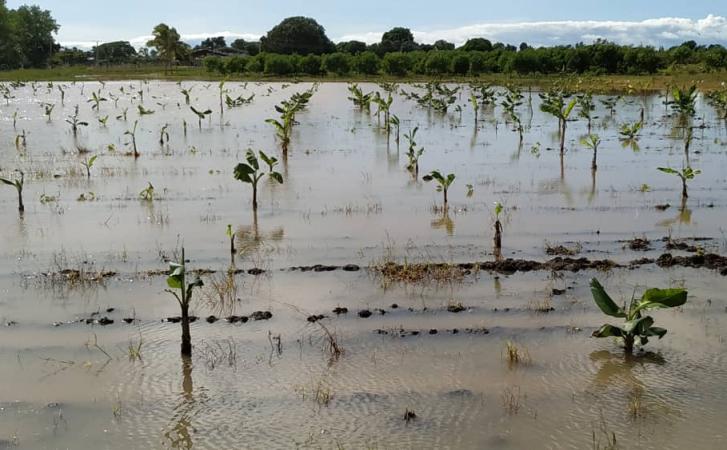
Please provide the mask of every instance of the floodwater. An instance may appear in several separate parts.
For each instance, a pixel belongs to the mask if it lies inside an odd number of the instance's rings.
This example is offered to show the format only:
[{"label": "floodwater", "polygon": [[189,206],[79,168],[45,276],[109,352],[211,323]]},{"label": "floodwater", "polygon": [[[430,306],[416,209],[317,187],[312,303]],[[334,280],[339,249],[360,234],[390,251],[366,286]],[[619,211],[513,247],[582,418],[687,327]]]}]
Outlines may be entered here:
[{"label": "floodwater", "polygon": [[[154,82],[36,84],[10,88],[0,107],[0,172],[8,178],[16,168],[25,171],[25,213],[19,216],[14,188],[0,188],[0,448],[38,449],[219,448],[545,448],[711,449],[724,447],[727,404],[726,277],[710,269],[645,265],[608,271],[492,273],[482,271],[439,283],[387,283],[366,267],[385,260],[458,263],[493,260],[494,201],[504,204],[503,256],[545,261],[547,245],[580,249],[577,256],[625,262],[666,253],[663,236],[681,239],[705,252],[727,253],[725,237],[727,128],[700,95],[688,164],[703,171],[690,182],[688,203],[680,207],[680,179],[657,171],[658,166],[680,168],[687,163],[682,139],[660,96],[625,97],[612,116],[596,98],[592,132],[601,135],[597,173],[590,171],[591,152],[578,142],[587,132],[585,119],[568,122],[565,159],[561,169],[556,119],[541,112],[536,92],[518,108],[525,130],[522,146],[498,107],[480,109],[476,126],[465,86],[455,102],[462,107],[441,115],[397,94],[391,109],[401,120],[401,144],[380,130],[375,112],[355,110],[344,83],[320,83],[307,109],[298,114],[288,155],[284,160],[268,118],[277,117],[273,106],[311,84],[226,83],[230,96],[255,94],[252,103],[220,112],[218,84]],[[670,330],[664,339],[648,343],[649,355],[627,360],[615,341],[589,337],[606,320],[592,302],[587,282],[595,275],[619,301],[650,287],[684,286],[690,293],[685,307],[654,312],[657,324]],[[183,244],[190,269],[211,269],[192,311],[203,318],[192,324],[193,355],[190,361],[179,357],[180,325],[162,320],[180,313],[159,272]],[[251,187],[233,179],[232,171],[249,147],[279,156],[283,185],[261,180],[257,215],[251,209]],[[445,215],[435,185],[414,180],[405,168],[407,143],[402,135],[418,125],[420,176],[434,169],[456,174]],[[621,145],[618,125],[638,120],[643,106],[645,123],[636,147]],[[227,275],[230,259],[227,224],[237,231],[237,269],[265,269],[261,275]],[[255,311],[271,311],[270,320],[206,323],[204,316],[249,315]],[[320,323],[335,336],[343,354],[332,359],[323,327],[305,320],[311,314],[327,315]],[[110,272],[104,279],[71,282],[57,274],[64,269],[85,273]],[[190,105],[214,111],[199,126],[179,90],[192,87]],[[360,265],[360,271],[290,271],[291,266]],[[512,365],[504,356],[508,340],[526,352],[525,361]],[[78,104],[81,126],[75,139],[66,120]],[[137,119],[138,160],[131,157],[130,130]],[[648,238],[648,250],[631,250],[626,240]],[[106,99],[96,112],[88,100],[98,90]],[[152,202],[138,199],[148,182],[155,186]],[[88,179],[80,161],[98,154]],[[169,142],[159,143],[162,126],[168,125]],[[84,322],[103,317],[114,320],[110,325]],[[42,104],[55,104],[49,121]],[[446,307],[462,304],[464,312],[448,312]],[[147,114],[139,117],[140,91]],[[335,307],[348,307],[348,314],[332,314]],[[359,310],[372,310],[372,317],[360,318]],[[63,106],[58,85],[66,90]],[[363,84],[365,92],[381,88]]]}]

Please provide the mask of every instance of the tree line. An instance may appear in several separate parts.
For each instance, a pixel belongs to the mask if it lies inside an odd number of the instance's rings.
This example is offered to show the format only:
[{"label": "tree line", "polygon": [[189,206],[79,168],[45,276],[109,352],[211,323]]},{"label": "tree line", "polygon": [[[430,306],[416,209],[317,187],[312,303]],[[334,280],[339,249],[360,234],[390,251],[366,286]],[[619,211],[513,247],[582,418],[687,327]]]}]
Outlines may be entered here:
[{"label": "tree line", "polygon": [[396,27],[383,34],[380,41],[372,44],[357,41],[331,42],[324,28],[313,19],[299,16],[286,18],[254,43],[238,38],[228,45],[224,37],[210,37],[193,47],[182,41],[180,33],[173,27],[163,23],[153,28],[153,38],[138,50],[127,41],[106,42],[86,51],[75,48],[61,48],[52,37],[60,28],[49,12],[36,6],[21,6],[14,10],[6,8],[6,0],[0,0],[0,69],[62,65],[99,64],[164,63],[170,71],[177,65],[203,64],[209,71],[222,74],[312,75],[347,74],[404,76],[409,74],[438,76],[445,75],[465,76],[493,73],[542,74],[564,73],[615,74],[650,74],[676,66],[691,65],[695,70],[714,71],[727,69],[727,49],[721,45],[699,45],[692,40],[670,48],[620,45],[601,39],[593,43],[534,48],[526,43],[515,46],[478,37],[470,39],[458,47],[442,39],[430,44],[417,43],[409,28]]}]

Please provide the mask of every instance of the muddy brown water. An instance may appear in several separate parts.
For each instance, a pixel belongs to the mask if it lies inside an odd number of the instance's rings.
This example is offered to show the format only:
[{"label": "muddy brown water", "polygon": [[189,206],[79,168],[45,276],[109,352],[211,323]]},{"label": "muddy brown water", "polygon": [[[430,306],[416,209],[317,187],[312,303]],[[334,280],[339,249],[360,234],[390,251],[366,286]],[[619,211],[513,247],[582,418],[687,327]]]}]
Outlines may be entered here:
[{"label": "muddy brown water", "polygon": [[[375,113],[354,110],[344,83],[321,83],[307,110],[298,114],[288,158],[280,164],[284,185],[261,182],[257,218],[251,211],[250,187],[232,179],[232,169],[250,147],[281,156],[270,124],[274,105],[310,84],[227,83],[231,96],[255,94],[253,103],[219,113],[217,84],[184,82],[194,107],[215,111],[200,129],[175,82],[65,83],[65,106],[56,85],[49,91],[45,83],[13,89],[0,107],[0,169],[5,177],[16,167],[26,172],[25,213],[19,217],[14,189],[0,188],[0,448],[413,448],[572,449],[605,448],[614,433],[620,449],[723,448],[725,439],[727,363],[725,277],[709,269],[647,265],[608,271],[496,273],[477,272],[447,283],[388,284],[365,267],[385,260],[454,263],[491,260],[495,201],[505,204],[503,257],[547,261],[546,244],[580,250],[579,256],[622,263],[666,253],[665,235],[719,254],[727,253],[724,235],[727,127],[700,97],[689,163],[703,172],[690,182],[689,202],[680,209],[680,180],[655,170],[659,166],[683,167],[683,140],[659,97],[626,97],[613,117],[598,102],[592,130],[602,137],[595,180],[590,169],[591,152],[578,143],[586,131],[585,120],[569,122],[563,174],[559,162],[555,119],[540,112],[538,95],[518,108],[526,128],[522,147],[498,108],[480,110],[476,132],[466,86],[457,101],[463,109],[439,115],[397,95],[391,110],[402,120],[400,145],[380,131]],[[664,339],[647,344],[652,355],[627,361],[614,341],[590,339],[590,332],[605,321],[590,299],[588,279],[597,275],[614,297],[625,299],[647,287],[685,286],[690,298],[683,308],[654,312],[657,324],[670,330]],[[192,268],[215,269],[193,310],[200,317],[271,311],[272,319],[233,324],[199,320],[192,325],[194,352],[191,362],[179,357],[180,326],[161,320],[179,313],[162,276],[154,275],[183,243]],[[425,149],[420,161],[421,174],[436,168],[457,176],[449,194],[449,214],[440,213],[441,196],[431,184],[413,180],[407,171],[403,133],[418,125],[417,144]],[[238,231],[236,267],[266,269],[262,275],[237,274],[231,304],[209,304],[212,281],[224,284],[230,261],[226,224]],[[637,152],[618,141],[618,125],[637,120],[644,104],[646,121]],[[43,275],[63,270],[116,272],[101,281],[71,283]],[[329,316],[320,322],[335,334],[344,354],[331,362],[321,327],[305,320],[311,313]],[[510,367],[503,355],[508,340],[527,350],[529,363]],[[280,269],[318,264],[362,266],[360,271],[305,272]],[[77,104],[84,122],[75,140],[66,121]],[[139,159],[130,158],[127,131],[136,119]],[[77,147],[99,156],[87,180]],[[86,100],[98,89],[108,99],[96,113]],[[148,182],[156,188],[152,203],[137,199]],[[626,240],[648,238],[647,250],[631,250]],[[153,114],[138,117],[139,89]],[[104,317],[115,322],[105,326],[78,322]],[[168,123],[169,144],[159,145],[159,132]],[[49,122],[43,113],[42,103],[56,104]],[[14,138],[25,130],[26,146],[17,150]],[[466,310],[452,314],[446,307],[460,303]],[[338,306],[348,307],[348,314],[331,313]],[[367,319],[357,315],[364,308],[374,313]],[[127,121],[115,118],[127,107]],[[674,256],[694,254],[673,248]],[[405,422],[407,409],[417,417]],[[109,115],[105,128],[97,119]]]}]

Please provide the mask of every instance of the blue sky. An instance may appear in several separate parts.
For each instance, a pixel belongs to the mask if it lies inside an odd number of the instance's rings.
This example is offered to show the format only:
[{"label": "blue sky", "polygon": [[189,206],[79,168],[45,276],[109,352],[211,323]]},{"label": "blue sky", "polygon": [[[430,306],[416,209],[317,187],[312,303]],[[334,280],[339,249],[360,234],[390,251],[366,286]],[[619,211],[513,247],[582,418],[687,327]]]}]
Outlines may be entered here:
[{"label": "blue sky", "polygon": [[[192,40],[225,32],[230,36],[254,37],[264,33],[286,16],[301,15],[314,17],[323,25],[332,39],[355,38],[375,42],[381,33],[394,26],[406,26],[413,30],[418,40],[425,42],[443,38],[459,43],[469,37],[480,36],[517,44],[522,41],[542,45],[588,41],[598,37],[636,44],[670,45],[686,39],[727,44],[727,19],[723,18],[719,0],[664,0],[660,1],[634,0],[620,0],[581,2],[573,0],[513,0],[505,1],[463,0],[451,2],[423,0],[417,1],[374,0],[352,3],[330,0],[279,0],[275,2],[258,1],[142,0],[111,1],[71,0],[29,0],[50,11],[61,25],[58,41],[77,44],[121,39],[140,44],[158,22],[165,22],[176,27],[185,38]],[[9,8],[28,2],[8,0]]]}]

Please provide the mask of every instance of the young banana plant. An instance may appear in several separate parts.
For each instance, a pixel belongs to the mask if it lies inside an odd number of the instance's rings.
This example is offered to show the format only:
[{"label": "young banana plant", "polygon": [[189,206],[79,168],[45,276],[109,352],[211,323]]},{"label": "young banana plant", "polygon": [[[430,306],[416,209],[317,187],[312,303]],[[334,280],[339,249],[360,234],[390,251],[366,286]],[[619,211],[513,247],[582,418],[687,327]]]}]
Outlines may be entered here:
[{"label": "young banana plant", "polygon": [[52,113],[54,109],[55,105],[55,104],[46,103],[42,104],[42,105],[44,109],[44,114],[46,117],[48,122],[52,122]]},{"label": "young banana plant", "polygon": [[199,129],[201,130],[202,126],[201,125],[203,119],[207,116],[212,114],[212,110],[210,109],[206,109],[208,110],[201,111],[192,106],[190,106],[191,111],[197,116]]},{"label": "young banana plant", "polygon": [[136,138],[136,133],[138,124],[138,120],[135,120],[132,129],[126,131],[124,134],[130,136],[132,145],[133,153],[134,158],[138,158],[139,154],[137,149]]},{"label": "young banana plant", "polygon": [[165,141],[168,143],[170,138],[170,136],[168,132],[169,124],[164,124],[160,131],[160,137],[159,141],[160,145],[164,145]]},{"label": "young banana plant", "polygon": [[646,345],[651,337],[657,337],[661,339],[667,333],[666,329],[653,326],[655,320],[650,316],[642,315],[646,310],[679,307],[687,302],[687,291],[683,289],[658,289],[654,288],[646,290],[640,299],[632,298],[628,305],[620,307],[612,300],[598,280],[594,278],[591,282],[591,292],[596,304],[603,313],[609,316],[624,319],[624,326],[618,326],[606,324],[593,332],[592,336],[597,338],[614,337],[622,339],[626,356],[632,355],[637,338],[640,345]]},{"label": "young banana plant", "polygon": [[415,141],[416,134],[418,130],[417,126],[408,133],[405,133],[404,136],[408,143],[408,150],[406,154],[408,158],[407,170],[409,170],[415,178],[418,178],[419,168],[418,159],[423,153],[424,149],[423,147],[417,148],[417,145]]},{"label": "young banana plant", "polygon": [[182,337],[181,346],[181,354],[184,356],[191,356],[192,352],[189,309],[193,299],[193,294],[194,288],[202,287],[204,284],[198,275],[191,283],[186,283],[186,264],[184,247],[181,248],[181,258],[179,262],[171,262],[169,274],[167,278],[167,284],[169,288],[164,290],[174,296],[180,306],[181,314]]},{"label": "young banana plant", "polygon": [[696,112],[696,105],[695,107],[696,99],[698,94],[696,85],[691,85],[690,87],[684,88],[674,87],[672,91],[672,96],[673,100],[667,102],[670,105],[673,111],[677,112],[681,118],[685,119],[694,116]]},{"label": "young banana plant", "polygon": [[192,86],[187,89],[181,89],[180,93],[184,96],[185,102],[186,105],[190,105],[190,100],[191,92],[194,86]]},{"label": "young banana plant", "polygon": [[577,97],[577,101],[579,109],[578,114],[581,118],[586,119],[587,123],[587,132],[590,136],[592,127],[592,113],[595,109],[595,107],[591,93],[587,92]]},{"label": "young banana plant", "polygon": [[695,170],[688,166],[686,168],[682,168],[681,171],[672,168],[666,167],[657,167],[658,170],[664,173],[671,174],[675,175],[679,177],[682,183],[682,199],[684,200],[688,198],[687,183],[690,180],[694,179],[696,175],[701,174],[701,170],[697,169]]},{"label": "young banana plant", "polygon": [[398,148],[400,141],[400,120],[398,116],[392,114],[390,118],[390,124],[394,126],[395,130],[395,141],[397,145],[397,149]]},{"label": "young banana plant", "polygon": [[356,83],[353,83],[347,87],[352,96],[349,96],[348,99],[352,101],[354,106],[364,111],[369,111],[372,98],[372,93],[368,93],[364,94],[363,92]]},{"label": "young banana plant", "polygon": [[106,102],[107,100],[106,98],[101,96],[100,91],[96,92],[92,92],[92,97],[86,101],[88,102],[86,103],[92,103],[92,107],[91,105],[92,110],[94,110],[98,112],[100,109],[100,105],[102,102]]},{"label": "young banana plant", "polygon": [[599,145],[601,141],[599,136],[594,134],[590,134],[585,137],[581,139],[581,144],[586,147],[593,151],[592,166],[592,170],[597,170],[597,154]]},{"label": "young banana plant", "polygon": [[455,179],[455,174],[451,173],[445,176],[437,170],[433,170],[428,174],[423,177],[424,182],[436,181],[438,183],[436,188],[437,192],[443,192],[443,208],[444,210],[448,209],[448,190],[454,181]]},{"label": "young banana plant", "polygon": [[565,149],[565,141],[567,122],[577,102],[577,99],[572,99],[569,103],[565,104],[565,98],[563,93],[559,92],[554,94],[549,94],[543,95],[543,102],[540,106],[541,111],[552,115],[557,118],[559,122],[560,144],[560,153],[562,157]]},{"label": "young banana plant", "polygon": [[82,162],[81,160],[81,164],[85,169],[87,174],[87,178],[90,179],[90,171],[94,164],[96,160],[98,155],[92,155],[94,156],[86,157]]},{"label": "young banana plant", "polygon": [[16,189],[18,197],[18,211],[23,214],[24,210],[24,206],[22,194],[23,189],[24,185],[24,172],[17,170],[15,171],[19,173],[19,178],[11,179],[0,177],[0,182],[7,185],[14,187]]},{"label": "young banana plant", "polygon": [[[240,181],[251,185],[253,193],[253,210],[257,211],[258,206],[257,199],[258,182],[266,175],[267,175],[276,182],[282,184],[284,179],[281,174],[273,169],[278,163],[277,158],[267,155],[263,152],[259,151],[259,157],[251,150],[246,151],[246,163],[238,163],[234,170],[234,178]],[[268,173],[261,171],[259,158],[268,166]]]},{"label": "young banana plant", "polygon": [[147,115],[150,115],[155,113],[155,111],[150,109],[146,109],[141,105],[137,105],[138,113],[140,117]]},{"label": "young banana plant", "polygon": [[74,109],[74,115],[70,116],[65,120],[71,127],[74,138],[77,137],[78,127],[83,126],[89,126],[88,122],[82,121],[79,118],[79,107],[77,104]]}]

